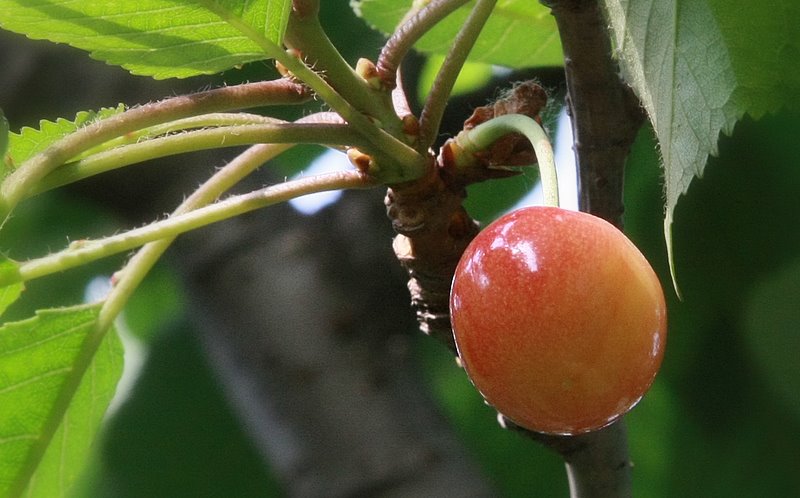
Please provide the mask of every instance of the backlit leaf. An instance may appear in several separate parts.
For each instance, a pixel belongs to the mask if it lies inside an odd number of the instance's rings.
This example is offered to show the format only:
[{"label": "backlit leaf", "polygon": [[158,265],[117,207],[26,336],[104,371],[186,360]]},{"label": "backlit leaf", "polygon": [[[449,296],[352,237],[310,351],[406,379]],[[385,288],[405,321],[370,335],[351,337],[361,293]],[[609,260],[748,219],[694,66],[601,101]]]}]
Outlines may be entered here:
[{"label": "backlit leaf", "polygon": [[268,58],[268,52],[278,50],[288,17],[288,0],[254,0],[243,2],[236,0],[148,0],[127,1],[107,0],[80,1],[68,0],[38,0],[32,1],[0,0],[0,27],[32,37],[63,43],[91,52],[92,57],[127,69],[134,74],[147,75],[159,79],[174,77],[180,78],[223,71],[245,63]]},{"label": "backlit leaf", "polygon": [[266,7],[265,37],[274,43],[279,45],[282,43],[288,23],[289,17],[291,10],[291,0],[268,0]]},{"label": "backlit leaf", "polygon": [[666,206],[665,228],[671,252],[670,234],[673,213],[679,197],[686,192],[693,179],[702,175],[708,156],[716,153],[720,132],[730,133],[737,121],[746,113],[756,118],[784,107],[800,110],[800,14],[800,3],[795,0],[776,0],[766,3],[743,0],[604,0],[623,72],[641,99],[656,132],[665,171]]},{"label": "backlit leaf", "polygon": [[114,108],[103,108],[97,111],[80,111],[73,120],[60,118],[55,121],[44,120],[40,121],[39,128],[24,127],[17,133],[10,133],[8,149],[5,155],[5,165],[9,170],[13,170],[26,160],[45,149],[58,140],[82,127],[124,111],[125,107],[122,103]]},{"label": "backlit leaf", "polygon": [[34,317],[23,321],[8,323],[0,327],[0,496],[16,496],[27,488],[27,496],[38,497],[64,496],[86,463],[89,449],[103,415],[113,394],[122,369],[122,351],[115,331],[106,333],[95,355],[86,357],[85,342],[94,329],[99,306],[92,305],[41,311]]},{"label": "backlit leaf", "polygon": [[[499,0],[469,57],[470,61],[487,63],[517,68],[542,66],[563,65],[563,60],[558,32],[549,9],[534,0]],[[355,11],[377,29],[390,34],[412,5],[412,0],[360,0],[351,2]],[[426,53],[443,55],[447,53],[454,37],[466,19],[475,2],[471,2],[450,15],[419,41],[415,48]]]}]

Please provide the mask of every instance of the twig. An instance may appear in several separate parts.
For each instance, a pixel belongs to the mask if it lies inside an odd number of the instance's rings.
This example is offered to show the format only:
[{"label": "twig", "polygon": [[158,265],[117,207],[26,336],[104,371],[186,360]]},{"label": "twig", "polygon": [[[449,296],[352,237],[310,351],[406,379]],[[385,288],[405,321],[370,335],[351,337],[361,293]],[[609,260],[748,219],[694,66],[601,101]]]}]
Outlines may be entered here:
[{"label": "twig", "polygon": [[66,164],[44,178],[31,190],[30,195],[36,194],[104,172],[149,160],[178,154],[215,148],[230,147],[260,143],[319,143],[321,137],[328,139],[325,145],[350,146],[366,146],[365,140],[344,124],[334,124],[312,123],[303,124],[279,122],[273,120],[257,124],[222,126],[168,135],[100,152],[77,161]]},{"label": "twig", "polygon": [[610,222],[618,227],[622,228],[624,165],[632,144],[645,117],[633,92],[619,77],[618,69],[612,57],[612,50],[602,11],[597,0],[551,0],[542,2],[551,8],[558,26],[564,53],[567,90],[567,108],[572,120],[579,181],[580,208]]},{"label": "twig", "polygon": [[245,194],[233,196],[214,204],[172,216],[164,220],[116,235],[93,241],[75,241],[66,250],[20,264],[18,274],[22,280],[29,280],[84,264],[101,258],[120,253],[156,240],[167,238],[171,239],[182,233],[226,219],[303,195],[325,191],[349,188],[364,188],[375,185],[370,179],[358,171],[348,170],[289,181]]}]

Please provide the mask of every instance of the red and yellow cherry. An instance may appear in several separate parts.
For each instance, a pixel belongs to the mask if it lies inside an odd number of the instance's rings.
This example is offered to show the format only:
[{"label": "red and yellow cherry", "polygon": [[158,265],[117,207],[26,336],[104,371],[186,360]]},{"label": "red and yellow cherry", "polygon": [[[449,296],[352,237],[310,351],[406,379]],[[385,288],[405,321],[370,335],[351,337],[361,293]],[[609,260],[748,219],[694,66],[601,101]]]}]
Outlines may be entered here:
[{"label": "red and yellow cherry", "polygon": [[666,340],[666,306],[660,282],[648,262],[632,242],[613,225],[593,215],[551,207],[527,207],[505,215],[483,229],[468,246],[457,267],[451,290],[450,305],[452,325],[460,360],[469,377],[488,403],[515,423],[532,431],[553,434],[578,434],[600,429],[630,410],[648,390],[661,364]]}]

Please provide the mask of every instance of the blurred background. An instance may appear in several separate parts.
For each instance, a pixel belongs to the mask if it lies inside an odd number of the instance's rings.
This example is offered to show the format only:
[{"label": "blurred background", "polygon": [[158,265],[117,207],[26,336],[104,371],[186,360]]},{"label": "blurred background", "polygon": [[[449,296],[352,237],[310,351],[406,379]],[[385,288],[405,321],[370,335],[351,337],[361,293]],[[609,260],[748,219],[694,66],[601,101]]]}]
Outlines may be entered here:
[{"label": "blurred background", "polygon": [[[88,473],[77,491],[80,496],[264,497],[279,496],[568,496],[561,458],[523,437],[502,430],[445,348],[417,332],[408,304],[404,278],[390,251],[391,234],[379,192],[346,193],[312,215],[282,205],[186,236],[153,272],[126,311],[121,328],[126,346],[126,376]],[[740,122],[678,205],[673,229],[679,301],[671,285],[663,232],[663,198],[657,148],[650,127],[643,128],[627,163],[625,230],[659,272],[669,303],[669,338],[665,363],[651,391],[627,417],[636,496],[800,497],[800,191],[800,115],[780,114]],[[13,258],[41,254],[74,241],[157,219],[234,153],[228,150],[154,162],[111,173],[25,202],[6,228],[2,248]],[[141,103],[222,83],[272,77],[267,64],[253,64],[225,75],[186,81],[151,81],[92,60],[79,51],[2,32],[0,36],[0,103],[13,129],[103,106]],[[484,104],[513,81],[537,77],[553,96],[546,122],[555,136],[564,89],[560,69],[508,73],[475,66],[450,107],[443,133],[455,134],[474,107]],[[118,268],[123,258],[116,258],[30,284],[9,318],[28,317],[35,308],[80,302]],[[348,60],[376,56],[383,39],[355,18],[345,2],[324,2],[323,23]],[[535,186],[535,173],[470,188],[469,211],[484,223],[515,204]],[[322,149],[297,149],[273,161],[241,188],[258,187],[307,170]],[[418,96],[424,93],[431,66],[419,56],[410,62],[407,78]],[[278,110],[282,118],[298,111]]]}]

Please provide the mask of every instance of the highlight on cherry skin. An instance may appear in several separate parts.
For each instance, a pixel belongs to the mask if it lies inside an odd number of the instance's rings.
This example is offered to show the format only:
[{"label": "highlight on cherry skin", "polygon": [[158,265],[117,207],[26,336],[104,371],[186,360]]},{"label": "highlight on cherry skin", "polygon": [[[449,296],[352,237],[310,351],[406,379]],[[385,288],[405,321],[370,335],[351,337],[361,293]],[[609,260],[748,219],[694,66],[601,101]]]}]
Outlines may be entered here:
[{"label": "highlight on cherry skin", "polygon": [[645,257],[623,233],[606,221],[589,214],[552,207],[527,207],[505,215],[483,229],[466,249],[456,269],[450,296],[451,321],[460,360],[473,384],[495,409],[521,427],[546,434],[574,435],[603,428],[630,410],[648,390],[662,362],[666,339],[666,304],[659,280]]}]

